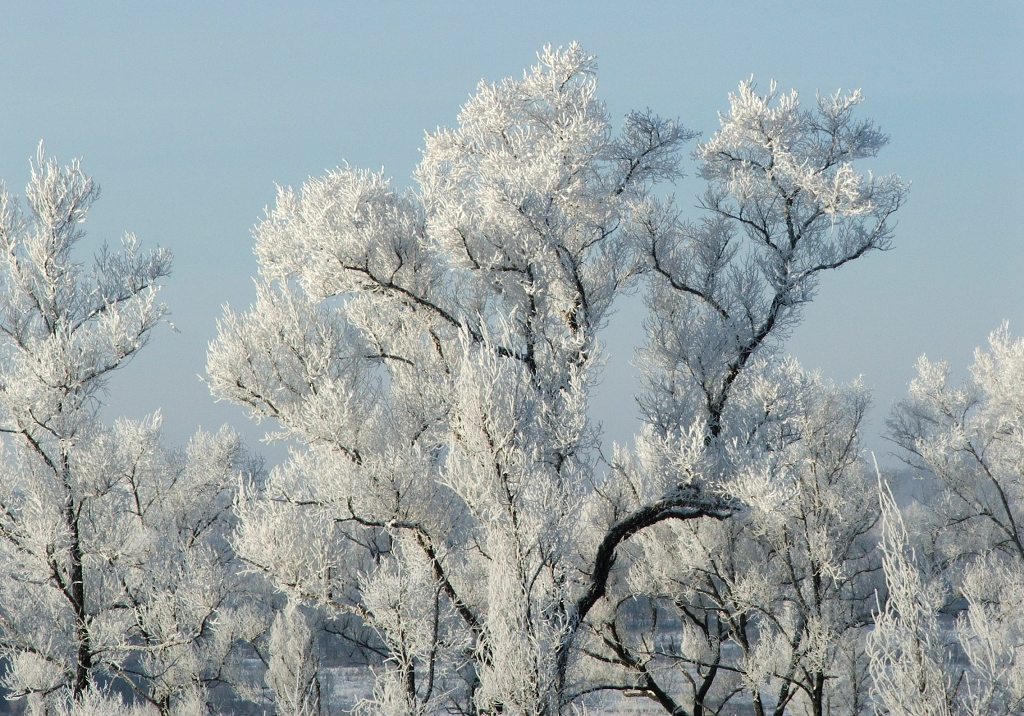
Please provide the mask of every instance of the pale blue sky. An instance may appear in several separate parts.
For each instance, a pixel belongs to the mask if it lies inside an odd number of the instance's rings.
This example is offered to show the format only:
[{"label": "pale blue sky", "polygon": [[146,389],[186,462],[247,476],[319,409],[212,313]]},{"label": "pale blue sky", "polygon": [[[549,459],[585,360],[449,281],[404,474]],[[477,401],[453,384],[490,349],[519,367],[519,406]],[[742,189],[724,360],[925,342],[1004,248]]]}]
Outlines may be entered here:
[{"label": "pale blue sky", "polygon": [[[400,184],[407,183],[426,130],[454,123],[456,112],[479,80],[519,75],[542,45],[580,41],[599,57],[601,93],[615,119],[633,108],[650,107],[708,135],[739,80],[752,74],[764,85],[772,78],[805,94],[861,87],[867,100],[862,109],[893,137],[891,145],[873,165],[878,173],[897,172],[914,183],[891,253],[873,255],[828,278],[787,348],[806,365],[842,382],[862,374],[876,396],[871,430],[878,432],[891,403],[902,395],[921,352],[964,368],[973,350],[1005,318],[1017,334],[1024,334],[1022,192],[1024,185],[1024,2],[818,2],[565,3],[407,2],[356,3],[176,2],[7,3],[0,19],[0,176],[20,194],[39,138],[60,160],[79,155],[104,189],[87,227],[93,239],[116,241],[125,229],[174,251],[177,263],[164,295],[180,333],[159,330],[148,350],[111,383],[110,401],[118,413],[137,416],[162,407],[171,438],[180,442],[197,426],[246,425],[239,411],[214,405],[198,379],[222,303],[244,308],[252,301],[255,267],[249,230],[274,195],[274,183],[294,184],[341,163],[384,169]],[[629,346],[639,338],[638,305],[623,305],[607,336],[611,363],[596,408],[612,436],[623,441],[633,432]],[[678,189],[684,206],[700,187],[688,182]]]}]

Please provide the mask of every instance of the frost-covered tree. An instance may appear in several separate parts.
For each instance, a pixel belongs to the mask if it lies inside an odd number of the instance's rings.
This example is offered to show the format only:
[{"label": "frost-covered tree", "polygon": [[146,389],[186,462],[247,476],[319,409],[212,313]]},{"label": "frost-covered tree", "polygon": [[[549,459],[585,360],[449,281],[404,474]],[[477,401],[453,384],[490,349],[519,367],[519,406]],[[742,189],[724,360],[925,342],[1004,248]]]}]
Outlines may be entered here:
[{"label": "frost-covered tree", "polygon": [[875,628],[867,639],[877,712],[906,716],[953,714],[958,673],[953,656],[952,633],[940,622],[939,615],[947,597],[941,578],[913,548],[904,522],[894,499],[886,487],[879,490],[883,509],[883,538],[881,543],[887,587],[885,606],[877,613]]},{"label": "frost-covered tree", "polygon": [[[611,595],[622,599],[624,566],[645,562],[632,548],[681,523],[735,515],[739,496],[761,512],[794,480],[781,462],[750,477],[793,439],[761,436],[757,422],[782,424],[749,394],[822,273],[887,244],[904,189],[897,180],[863,177],[851,163],[874,154],[886,140],[872,125],[851,116],[860,94],[822,98],[816,111],[802,110],[795,95],[760,95],[743,83],[720,130],[696,151],[701,174],[708,180],[707,217],[697,225],[684,224],[673,205],[651,193],[656,183],[678,177],[683,144],[694,136],[674,121],[634,111],[617,134],[596,94],[595,61],[576,45],[547,51],[522,79],[482,85],[460,112],[458,127],[429,134],[413,192],[399,193],[380,175],[344,168],[280,193],[255,233],[260,272],[255,306],[243,314],[227,311],[209,355],[208,370],[215,395],[245,405],[299,445],[265,485],[240,501],[236,547],[247,562],[292,596],[377,633],[374,641],[354,631],[347,635],[381,656],[373,709],[398,714],[439,712],[556,714],[605,684],[588,646],[605,622]],[[647,425],[637,450],[606,472],[599,465],[599,431],[586,412],[603,356],[599,334],[614,300],[646,272],[652,277],[650,343],[644,355],[650,387],[642,399]],[[850,455],[809,455],[825,469],[848,475]],[[647,696],[658,697],[639,664],[620,663]],[[682,567],[670,554],[650,570]],[[816,531],[811,556],[822,555]],[[813,482],[816,467],[800,467]]]},{"label": "frost-covered tree", "polygon": [[779,93],[774,83],[764,95],[748,80],[730,96],[730,111],[722,116],[720,130],[696,150],[700,174],[709,184],[702,203],[706,213],[698,223],[684,223],[672,205],[655,205],[644,217],[639,241],[652,279],[648,295],[648,344],[643,356],[649,392],[641,400],[647,420],[666,436],[677,432],[698,416],[707,422],[709,435],[718,441],[745,437],[750,419],[739,410],[730,416],[730,400],[745,368],[755,357],[768,355],[799,319],[802,306],[813,298],[820,276],[868,253],[889,248],[893,227],[889,217],[900,208],[906,189],[897,176],[861,175],[853,162],[874,156],[889,140],[871,121],[857,118],[853,112],[862,101],[860,91],[819,97],[815,109],[803,107],[796,92]]},{"label": "frost-covered tree", "polygon": [[317,716],[320,712],[320,688],[318,671],[319,667],[316,640],[319,631],[311,628],[307,617],[294,602],[290,602],[276,614],[270,632],[269,665],[265,675],[266,682],[273,689],[278,712],[284,716]]},{"label": "frost-covered tree", "polygon": [[892,604],[881,612],[872,646],[878,695],[892,713],[938,713],[936,702],[952,713],[989,714],[1019,713],[1024,706],[1024,528],[1024,490],[1020,481],[1024,466],[1024,341],[1011,338],[1005,325],[990,336],[988,351],[978,349],[966,384],[952,385],[948,365],[921,359],[908,398],[897,407],[888,426],[918,478],[936,484],[930,498],[914,509],[913,530],[908,530],[890,500],[887,518],[893,525],[886,555],[886,572]]},{"label": "frost-covered tree", "polygon": [[[867,663],[862,644],[865,626],[870,624],[878,566],[871,532],[879,516],[873,480],[860,462],[858,436],[868,399],[862,386],[839,390],[790,361],[758,375],[737,399],[751,416],[760,413],[745,444],[730,447],[732,461],[743,469],[732,483],[751,508],[727,522],[675,525],[648,532],[635,540],[628,568],[609,592],[608,610],[593,620],[594,633],[586,649],[595,661],[606,665],[606,685],[647,695],[671,713],[856,714],[869,710]],[[641,454],[650,448],[651,436],[640,440]]]},{"label": "frost-covered tree", "polygon": [[186,454],[169,450],[161,444],[158,419],[103,425],[96,416],[107,377],[141,349],[166,311],[156,298],[159,282],[171,269],[167,251],[141,252],[134,237],[127,236],[120,254],[102,248],[89,268],[75,261],[72,252],[83,235],[81,226],[99,190],[76,161],[65,167],[44,156],[41,145],[27,189],[27,211],[4,189],[0,191],[0,426],[5,450],[0,472],[0,654],[3,658],[2,685],[15,696],[24,695],[42,712],[99,697],[114,678],[164,712],[205,703],[205,687],[249,620],[233,620],[218,611],[239,582],[227,567],[232,557],[224,536],[230,528],[232,495],[245,460],[238,437],[228,432],[197,435]]},{"label": "frost-covered tree", "polygon": [[[709,459],[705,474],[751,507],[743,517],[723,524],[675,525],[670,534],[648,536],[632,570],[645,576],[653,632],[620,639],[629,613],[613,614],[600,631],[602,657],[636,672],[634,686],[673,713],[719,713],[747,700],[756,713],[838,708],[839,699],[854,714],[866,707],[865,660],[855,644],[858,627],[868,618],[869,574],[873,570],[868,533],[878,516],[859,464],[858,432],[866,401],[862,390],[834,391],[777,357],[780,340],[795,323],[822,275],[872,251],[888,248],[893,228],[888,218],[900,207],[906,190],[897,178],[863,176],[852,163],[875,155],[888,140],[870,121],[855,118],[860,92],[819,97],[815,108],[804,109],[795,92],[759,94],[749,81],[733,94],[719,131],[695,151],[700,173],[708,182],[699,223],[685,223],[671,204],[648,204],[637,238],[649,278],[647,344],[641,357],[648,390],[639,398],[649,431],[641,442],[669,455],[692,442],[695,424]],[[684,667],[684,693],[677,697],[656,675],[666,661]],[[658,635],[658,619],[686,637],[669,649]],[[636,605],[627,579],[620,603]]]}]

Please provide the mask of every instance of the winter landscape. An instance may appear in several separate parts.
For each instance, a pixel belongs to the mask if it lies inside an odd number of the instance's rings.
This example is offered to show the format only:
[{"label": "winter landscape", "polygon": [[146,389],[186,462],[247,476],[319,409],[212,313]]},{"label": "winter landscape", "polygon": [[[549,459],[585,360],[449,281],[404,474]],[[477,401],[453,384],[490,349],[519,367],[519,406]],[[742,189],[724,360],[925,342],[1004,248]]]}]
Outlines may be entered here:
[{"label": "winter landscape", "polygon": [[824,716],[1024,714],[1024,241],[1015,213],[1024,164],[1019,142],[1024,15],[1016,5],[920,11],[877,3],[828,11],[808,1],[773,9],[746,2],[728,8],[522,7],[513,8],[232,4],[200,9],[97,7],[21,8],[0,21],[6,116],[0,143],[0,713],[72,716],[413,714],[516,715]]}]

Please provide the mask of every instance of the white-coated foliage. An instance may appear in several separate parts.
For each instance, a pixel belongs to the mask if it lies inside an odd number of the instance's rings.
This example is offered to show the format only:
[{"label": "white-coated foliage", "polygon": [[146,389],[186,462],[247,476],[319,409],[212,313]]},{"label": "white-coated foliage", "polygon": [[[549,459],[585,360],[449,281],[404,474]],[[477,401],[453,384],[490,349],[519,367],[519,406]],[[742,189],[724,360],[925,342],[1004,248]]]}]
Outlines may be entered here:
[{"label": "white-coated foliage", "polygon": [[[684,132],[673,123],[636,116],[622,138],[613,139],[603,106],[596,100],[592,58],[576,47],[546,52],[523,80],[482,87],[460,114],[460,128],[430,136],[417,175],[421,193],[398,196],[381,176],[345,168],[308,182],[300,191],[285,189],[256,233],[263,280],[254,311],[226,315],[208,361],[213,390],[278,420],[282,433],[309,446],[272,474],[263,492],[242,499],[236,547],[284,590],[360,617],[379,632],[388,657],[378,685],[379,701],[403,713],[447,701],[531,712],[558,709],[559,654],[567,648],[571,604],[579,587],[573,544],[582,495],[593,481],[596,435],[586,416],[587,394],[599,348],[595,337],[612,299],[637,271],[624,231],[651,180],[671,172]],[[477,666],[462,668],[468,655]]]},{"label": "white-coated foliage", "polygon": [[41,145],[26,194],[27,210],[5,190],[0,191],[0,423],[5,459],[0,467],[0,655],[5,660],[1,682],[15,697],[26,695],[35,710],[59,713],[136,713],[95,690],[113,678],[130,687],[162,713],[193,713],[206,707],[206,681],[215,676],[238,641],[228,597],[242,585],[228,567],[232,557],[225,540],[231,519],[232,492],[244,460],[238,437],[229,431],[196,435],[185,454],[169,450],[161,444],[159,417],[101,425],[96,416],[106,378],[141,349],[166,310],[155,298],[159,283],[171,267],[167,251],[141,252],[135,238],[127,235],[118,254],[102,248],[89,268],[75,262],[73,249],[83,235],[81,226],[99,190],[76,162],[63,168],[43,154]]},{"label": "white-coated foliage", "polygon": [[1024,566],[989,555],[971,563],[960,587],[968,608],[959,616],[956,630],[960,644],[973,671],[965,685],[965,699],[971,714],[1013,713],[1024,706],[1024,592]]},{"label": "white-coated foliage", "polygon": [[306,615],[294,603],[290,602],[285,608],[276,614],[270,632],[270,662],[264,679],[273,690],[278,711],[283,716],[315,716],[320,713],[320,689],[317,677],[318,663],[315,644],[316,632],[310,628]]},{"label": "white-coated foliage", "polygon": [[[640,363],[648,390],[638,398],[648,426],[636,448],[641,457],[654,446],[694,445],[693,428],[702,429],[703,457],[685,472],[715,478],[751,509],[744,517],[723,523],[687,523],[640,537],[628,584],[646,597],[641,607],[627,588],[601,628],[600,655],[634,673],[639,687],[669,711],[738,709],[746,701],[755,712],[863,712],[868,708],[867,665],[861,645],[877,563],[870,534],[879,512],[859,456],[859,427],[868,400],[862,387],[838,391],[777,356],[778,346],[825,273],[891,243],[891,217],[904,200],[905,188],[896,177],[878,178],[860,173],[852,163],[875,155],[887,140],[872,123],[853,116],[860,93],[819,98],[815,109],[803,109],[796,93],[780,94],[774,84],[762,95],[749,80],[732,96],[718,132],[696,148],[700,174],[708,181],[703,218],[694,224],[682,220],[672,203],[646,202],[637,213],[633,236],[650,279],[647,297],[647,341]],[[695,658],[670,640],[668,647],[629,626],[637,620],[700,636],[702,658]],[[683,688],[673,690],[661,672],[671,667],[684,672]]]},{"label": "white-coated foliage", "polygon": [[859,93],[819,98],[816,110],[803,109],[795,92],[780,95],[774,84],[762,96],[749,80],[730,96],[730,111],[721,117],[721,128],[696,150],[701,174],[709,183],[702,201],[707,215],[697,224],[682,222],[673,207],[653,206],[644,214],[638,239],[655,280],[648,296],[648,346],[644,355],[650,394],[641,400],[650,421],[665,431],[686,423],[688,414],[706,412],[712,432],[718,435],[731,386],[752,356],[766,347],[774,346],[799,317],[800,306],[811,299],[822,273],[890,245],[893,228],[889,219],[902,203],[906,189],[897,177],[876,178],[856,172],[853,161],[874,156],[888,140],[869,120],[857,120],[853,113],[861,98]]},{"label": "white-coated foliage", "polygon": [[[695,136],[674,121],[632,112],[616,133],[597,94],[595,60],[576,45],[544,51],[521,79],[481,85],[460,111],[457,127],[429,134],[412,191],[399,194],[382,175],[344,167],[280,192],[255,234],[260,271],[255,305],[247,312],[226,311],[207,359],[213,393],[275,421],[275,435],[299,444],[263,485],[247,487],[238,499],[234,546],[249,564],[292,598],[318,607],[379,662],[370,712],[401,714],[438,712],[556,714],[578,706],[589,691],[634,687],[672,712],[674,703],[655,672],[657,623],[641,634],[620,620],[620,606],[645,600],[655,614],[672,605],[686,649],[660,652],[681,674],[722,672],[717,691],[690,694],[700,708],[721,709],[731,676],[753,698],[822,703],[846,686],[824,687],[839,661],[863,662],[851,640],[864,602],[865,536],[877,514],[857,461],[857,434],[866,401],[862,389],[836,390],[771,352],[824,272],[887,245],[904,189],[897,179],[872,179],[852,167],[886,143],[880,132],[851,114],[860,94],[822,98],[815,112],[801,109],[795,95],[758,94],[744,82],[718,132],[696,150],[700,173],[709,181],[705,220],[690,226],[650,189],[679,175],[683,143]],[[587,416],[604,349],[598,337],[614,299],[649,274],[649,344],[641,360],[649,387],[641,399],[646,423],[634,449],[619,448],[607,475],[599,468],[599,432]],[[726,595],[710,607],[697,584],[705,577]],[[737,513],[739,495],[750,507],[736,524],[709,524]],[[688,599],[721,629],[686,615]],[[715,561],[736,553],[737,565],[725,573]]]},{"label": "white-coated foliage", "polygon": [[[1020,477],[1024,468],[1024,341],[1012,338],[1005,324],[990,336],[988,350],[977,349],[969,380],[962,386],[951,385],[948,366],[921,358],[908,398],[897,407],[889,425],[909,464],[925,479],[938,484],[918,514],[916,534],[905,530],[891,498],[886,505],[888,521],[899,526],[887,530],[886,574],[890,592],[889,603],[879,617],[873,657],[879,664],[873,671],[880,698],[893,713],[939,713],[939,704],[948,712],[976,714],[1013,714],[1024,708],[1024,552],[1022,548],[1024,503]],[[962,604],[952,629],[940,612],[949,613]],[[926,559],[913,560],[914,549]]]},{"label": "white-coated foliage", "polygon": [[[729,444],[725,452],[734,472],[728,486],[750,509],[726,522],[681,523],[664,532],[652,531],[636,538],[625,582],[614,586],[615,608],[602,615],[601,645],[593,647],[596,654],[639,672],[641,684],[663,693],[659,699],[665,707],[727,713],[751,711],[766,713],[863,713],[868,707],[865,659],[862,652],[863,627],[870,619],[874,575],[878,567],[871,534],[878,512],[869,475],[860,463],[858,435],[867,399],[863,387],[838,388],[788,362],[758,376],[734,399],[745,404],[741,413],[749,418],[747,439]],[[635,628],[638,619],[655,633]],[[683,675],[682,680],[666,675],[674,671]]]},{"label": "white-coated foliage", "polygon": [[941,582],[917,564],[917,555],[910,546],[906,529],[895,502],[886,487],[879,490],[883,511],[883,538],[881,543],[888,591],[885,607],[876,617],[875,628],[867,640],[875,691],[881,711],[899,716],[918,716],[951,714],[956,681],[948,635],[939,622],[938,613],[945,597]]},{"label": "white-coated foliage", "polygon": [[[64,692],[51,713],[55,716],[155,716],[158,712],[152,705],[139,705],[135,706],[125,703],[121,697],[115,694],[106,693],[95,687],[91,687],[77,698],[69,692]],[[30,709],[30,713],[34,713],[36,709]],[[183,716],[189,712],[181,712]]]}]

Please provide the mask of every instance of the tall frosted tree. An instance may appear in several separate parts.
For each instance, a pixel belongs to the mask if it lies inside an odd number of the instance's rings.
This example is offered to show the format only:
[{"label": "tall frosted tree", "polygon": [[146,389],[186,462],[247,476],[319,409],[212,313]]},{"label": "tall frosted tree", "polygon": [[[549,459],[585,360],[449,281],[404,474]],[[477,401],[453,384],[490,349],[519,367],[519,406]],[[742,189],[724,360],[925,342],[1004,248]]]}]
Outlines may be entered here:
[{"label": "tall frosted tree", "polygon": [[0,426],[5,452],[0,471],[0,654],[3,658],[2,684],[13,696],[27,696],[34,711],[48,712],[95,702],[114,678],[162,713],[193,712],[205,702],[205,688],[234,646],[246,620],[230,619],[226,596],[239,587],[227,565],[231,558],[224,536],[229,528],[231,496],[246,461],[238,438],[229,432],[197,435],[186,454],[169,450],[161,444],[158,418],[105,426],[96,417],[107,378],[143,348],[166,311],[157,300],[158,285],[170,270],[171,255],[162,249],[143,253],[133,235],[126,236],[120,253],[101,248],[90,267],[76,262],[73,253],[83,236],[82,225],[99,189],[76,161],[63,168],[39,149],[27,189],[25,207],[0,187]]},{"label": "tall frosted tree", "polygon": [[[647,342],[640,357],[647,390],[638,397],[646,426],[638,444],[641,456],[665,454],[653,464],[664,464],[681,450],[692,450],[695,429],[707,457],[702,474],[750,507],[725,524],[691,523],[638,540],[635,562],[612,602],[625,610],[605,616],[592,653],[626,670],[609,675],[610,683],[639,689],[673,713],[720,713],[748,707],[754,713],[857,713],[868,709],[867,661],[859,642],[870,615],[873,572],[878,570],[870,535],[879,511],[859,454],[860,423],[868,401],[864,388],[835,389],[780,356],[781,341],[796,323],[824,275],[868,253],[890,247],[893,214],[902,204],[906,189],[898,178],[863,175],[854,163],[875,156],[888,139],[870,120],[857,118],[860,92],[819,96],[814,106],[805,108],[796,92],[781,93],[773,83],[764,94],[747,80],[732,95],[718,131],[695,150],[699,174],[707,181],[699,221],[683,221],[671,204],[649,204],[636,237],[647,273]],[[627,634],[640,597],[655,633]],[[630,472],[645,472],[629,456],[619,461]]]},{"label": "tall frosted tree", "polygon": [[[235,545],[246,562],[294,599],[319,607],[380,658],[372,710],[396,714],[441,712],[557,714],[597,690],[633,687],[672,710],[640,663],[598,655],[592,644],[608,623],[609,599],[629,595],[629,565],[672,557],[637,554],[640,543],[682,523],[728,519],[760,498],[750,465],[767,465],[774,445],[757,431],[767,405],[749,397],[823,273],[887,245],[904,190],[898,180],[863,177],[851,163],[874,154],[886,139],[869,123],[852,119],[859,95],[823,97],[816,112],[802,110],[795,95],[762,95],[744,83],[719,131],[696,151],[700,172],[709,181],[705,220],[690,226],[653,188],[679,176],[684,144],[695,136],[677,122],[634,111],[616,133],[597,94],[595,60],[574,44],[565,50],[546,49],[522,79],[481,85],[459,113],[458,127],[429,134],[412,191],[399,193],[382,175],[346,168],[283,190],[255,232],[260,271],[255,305],[244,313],[226,312],[209,353],[208,370],[214,394],[244,405],[298,446],[264,485],[240,499]],[[601,468],[599,431],[587,413],[605,350],[599,336],[614,301],[646,274],[651,278],[648,390],[641,398],[646,425],[634,451],[622,449],[611,470]],[[788,479],[768,469],[768,483]]]}]

